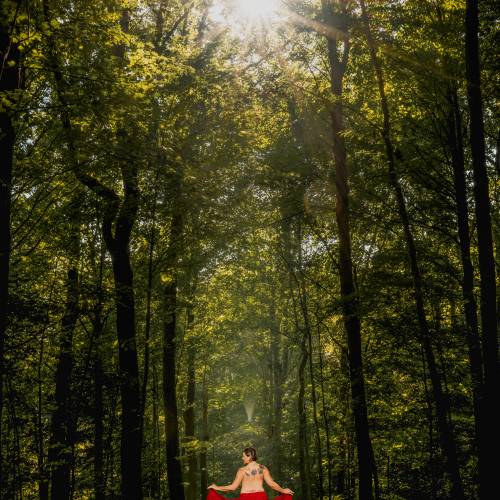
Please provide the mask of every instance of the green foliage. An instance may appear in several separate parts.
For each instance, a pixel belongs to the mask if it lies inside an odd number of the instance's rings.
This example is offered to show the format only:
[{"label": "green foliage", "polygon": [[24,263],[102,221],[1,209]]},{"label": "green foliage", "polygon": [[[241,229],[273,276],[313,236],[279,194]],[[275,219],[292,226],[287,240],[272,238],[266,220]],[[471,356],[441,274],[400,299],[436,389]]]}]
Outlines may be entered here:
[{"label": "green foliage", "polygon": [[[21,52],[26,89],[0,95],[0,112],[14,108],[17,134],[13,186],[12,243],[5,399],[2,427],[6,498],[36,498],[39,485],[48,477],[47,462],[58,341],[65,304],[65,275],[70,255],[68,208],[80,185],[75,176],[62,107],[71,123],[78,167],[122,196],[120,164],[136,162],[141,204],[132,237],[131,256],[134,271],[139,358],[142,378],[147,350],[150,356],[144,426],[144,491],[147,498],[167,498],[162,369],[164,287],[177,280],[177,383],[182,465],[187,471],[189,455],[206,454],[209,482],[231,483],[244,446],[257,446],[261,462],[280,472],[274,479],[297,492],[299,499],[298,376],[302,341],[309,327],[312,334],[312,373],[306,368],[305,385],[308,443],[314,492],[318,482],[312,392],[315,385],[325,491],[330,470],[333,499],[355,498],[356,467],[355,442],[338,276],[335,191],[329,122],[332,99],[324,38],[302,24],[288,21],[274,32],[255,31],[252,38],[239,37],[210,18],[208,2],[136,2],[85,0],[69,3],[49,0],[50,19],[39,2],[21,7],[12,39]],[[403,232],[387,177],[378,90],[357,9],[353,9],[351,51],[343,99],[351,192],[352,249],[361,316],[369,418],[382,495],[386,499],[449,498],[425,363],[422,357]],[[444,376],[467,498],[478,498],[470,372],[464,328],[461,275],[450,152],[446,140],[448,83],[456,85],[465,126],[467,122],[462,43],[464,1],[370,2],[370,15],[380,49],[393,125],[392,136],[423,277],[426,307],[440,369]],[[103,371],[105,489],[109,498],[119,495],[120,407],[112,264],[101,235],[103,200],[87,189],[81,201],[80,315],[71,347],[75,365],[71,386],[72,447],[75,499],[94,498],[95,368],[100,359]],[[498,28],[486,24],[494,11],[493,2],[484,2],[484,100],[496,246],[498,242],[498,63],[493,56]],[[195,349],[195,437],[185,439],[189,349]],[[309,19],[320,19],[320,2],[293,1],[289,7]],[[173,240],[180,250],[174,273],[166,264]],[[183,215],[183,233],[176,235],[171,224],[176,209]],[[208,440],[203,433],[203,396],[208,397]],[[120,28],[121,10],[130,9],[129,33]],[[472,257],[477,279],[477,248],[473,233]],[[282,392],[282,404],[276,412],[276,383]],[[281,464],[275,454],[276,438],[282,445]],[[54,70],[53,53],[57,54],[62,74]],[[470,188],[469,147],[464,144]]]}]

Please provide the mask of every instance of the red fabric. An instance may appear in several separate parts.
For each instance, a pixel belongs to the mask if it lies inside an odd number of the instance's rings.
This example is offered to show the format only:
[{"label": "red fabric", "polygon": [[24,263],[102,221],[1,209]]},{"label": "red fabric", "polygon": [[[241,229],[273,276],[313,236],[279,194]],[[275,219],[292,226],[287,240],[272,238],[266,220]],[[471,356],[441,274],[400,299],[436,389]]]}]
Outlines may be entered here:
[{"label": "red fabric", "polygon": [[[233,500],[269,500],[267,494],[264,492],[255,492],[251,493],[241,493],[238,499]],[[206,500],[228,500],[228,498],[222,495],[216,491],[212,489],[210,489]],[[292,495],[283,494],[279,496],[274,498],[273,500],[292,500]]]}]

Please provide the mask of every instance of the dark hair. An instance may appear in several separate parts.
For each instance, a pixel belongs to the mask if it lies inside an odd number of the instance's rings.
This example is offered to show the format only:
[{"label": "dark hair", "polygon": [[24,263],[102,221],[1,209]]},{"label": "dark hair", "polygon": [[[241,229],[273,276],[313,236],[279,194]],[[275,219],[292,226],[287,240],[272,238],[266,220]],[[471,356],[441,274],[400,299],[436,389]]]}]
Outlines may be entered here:
[{"label": "dark hair", "polygon": [[245,456],[246,455],[250,457],[251,457],[252,461],[257,461],[257,453],[255,448],[251,447],[248,447],[244,449]]}]

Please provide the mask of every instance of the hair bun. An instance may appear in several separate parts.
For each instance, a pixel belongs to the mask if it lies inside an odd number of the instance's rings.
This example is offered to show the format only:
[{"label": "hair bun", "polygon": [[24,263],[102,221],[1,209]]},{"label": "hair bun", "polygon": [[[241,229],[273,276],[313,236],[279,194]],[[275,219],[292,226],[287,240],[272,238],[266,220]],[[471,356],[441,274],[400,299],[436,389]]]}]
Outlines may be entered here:
[{"label": "hair bun", "polygon": [[257,453],[255,448],[253,447],[248,447],[244,449],[245,456],[246,455],[250,457],[251,457],[252,461],[257,461]]}]

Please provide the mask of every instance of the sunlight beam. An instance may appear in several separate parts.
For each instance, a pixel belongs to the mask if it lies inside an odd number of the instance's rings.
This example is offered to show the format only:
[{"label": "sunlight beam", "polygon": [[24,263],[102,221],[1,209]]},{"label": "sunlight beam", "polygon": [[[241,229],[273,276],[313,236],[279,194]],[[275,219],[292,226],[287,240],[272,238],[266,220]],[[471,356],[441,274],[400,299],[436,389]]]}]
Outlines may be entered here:
[{"label": "sunlight beam", "polygon": [[279,0],[234,0],[234,5],[235,13],[242,21],[246,21],[251,23],[272,21],[278,18]]},{"label": "sunlight beam", "polygon": [[237,30],[244,26],[252,27],[253,26],[268,26],[280,21],[283,15],[282,0],[216,0],[212,5],[210,12],[211,19],[218,23],[230,25]]}]

